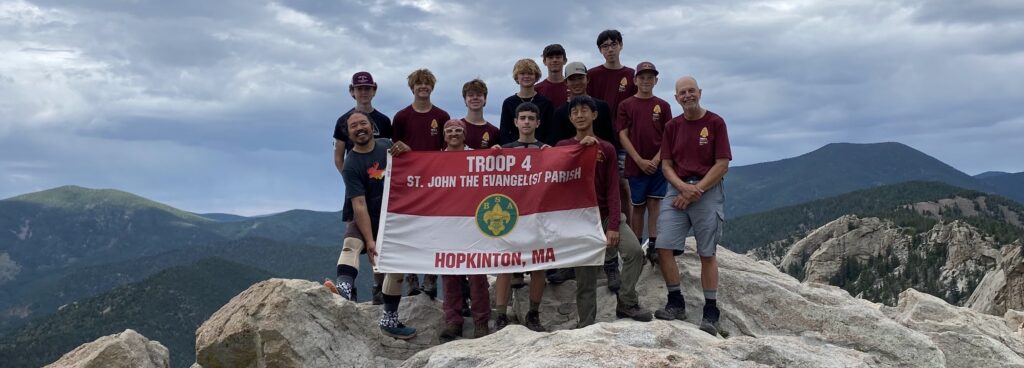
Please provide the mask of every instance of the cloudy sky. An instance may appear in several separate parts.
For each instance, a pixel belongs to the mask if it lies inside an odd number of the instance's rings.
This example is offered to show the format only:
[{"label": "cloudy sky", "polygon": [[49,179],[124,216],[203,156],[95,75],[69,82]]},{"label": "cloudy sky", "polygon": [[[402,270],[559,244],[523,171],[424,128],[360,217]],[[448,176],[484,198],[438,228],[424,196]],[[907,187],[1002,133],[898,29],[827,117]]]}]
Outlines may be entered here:
[{"label": "cloudy sky", "polygon": [[126,190],[194,212],[232,212],[251,216],[294,208],[338,210],[344,190],[332,162],[331,134],[336,117],[354,104],[346,89],[352,72],[370,70],[380,86],[374,106],[391,116],[412,100],[403,78],[415,68],[430,67],[439,77],[434,103],[459,117],[465,112],[460,93],[462,83],[478,76],[486,81],[492,94],[486,115],[495,122],[501,99],[516,91],[510,68],[519,57],[538,57],[547,43],[563,43],[572,59],[593,66],[603,62],[593,41],[601,30],[614,27],[624,33],[623,63],[632,66],[645,59],[657,64],[663,75],[655,93],[672,102],[671,81],[684,74],[696,75],[704,91],[704,105],[726,117],[737,166],[800,155],[831,142],[903,142],[971,174],[991,170],[1024,172],[1024,6],[1020,0],[944,1],[746,1],[638,3],[598,0],[585,7],[558,1],[481,1],[452,3],[432,0],[292,1],[158,1],[136,0],[49,1],[0,0],[0,198],[67,184]]}]

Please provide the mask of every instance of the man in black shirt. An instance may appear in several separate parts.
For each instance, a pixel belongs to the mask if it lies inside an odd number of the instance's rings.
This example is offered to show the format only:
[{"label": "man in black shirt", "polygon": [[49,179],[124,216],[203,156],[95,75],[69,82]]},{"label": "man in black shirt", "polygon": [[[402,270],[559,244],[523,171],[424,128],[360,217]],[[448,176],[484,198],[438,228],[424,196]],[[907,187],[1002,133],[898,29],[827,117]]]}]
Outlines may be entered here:
[{"label": "man in black shirt", "polygon": [[[393,137],[391,121],[388,116],[376,110],[372,104],[377,88],[372,76],[369,72],[362,71],[354,74],[349,88],[350,94],[356,102],[356,106],[337,119],[333,134],[334,142],[334,162],[337,170],[343,175],[345,156],[354,146],[348,135],[347,122],[352,113],[358,111],[367,115],[372,128],[373,138],[389,138]],[[374,305],[382,304],[381,293],[381,288],[384,278],[384,274],[374,274],[374,291],[372,300]]]}]

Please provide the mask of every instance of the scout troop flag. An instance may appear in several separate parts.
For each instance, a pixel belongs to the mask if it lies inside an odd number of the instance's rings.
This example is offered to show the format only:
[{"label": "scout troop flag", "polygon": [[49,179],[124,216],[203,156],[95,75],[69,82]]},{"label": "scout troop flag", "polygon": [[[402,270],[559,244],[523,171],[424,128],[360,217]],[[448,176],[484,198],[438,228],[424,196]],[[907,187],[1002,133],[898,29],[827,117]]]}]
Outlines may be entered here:
[{"label": "scout troop flag", "polygon": [[603,264],[606,241],[597,204],[594,182],[597,146],[584,147],[579,145],[542,149],[516,149],[439,152],[409,152],[393,159],[389,156],[387,179],[377,239],[378,253],[375,270],[380,273],[473,274],[502,273]]}]

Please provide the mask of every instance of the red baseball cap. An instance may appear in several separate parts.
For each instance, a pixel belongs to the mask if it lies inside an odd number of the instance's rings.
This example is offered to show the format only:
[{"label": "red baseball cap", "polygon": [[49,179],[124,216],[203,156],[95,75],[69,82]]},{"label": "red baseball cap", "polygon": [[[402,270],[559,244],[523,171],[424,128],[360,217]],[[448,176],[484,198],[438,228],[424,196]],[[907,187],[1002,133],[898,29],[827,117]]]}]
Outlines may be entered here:
[{"label": "red baseball cap", "polygon": [[352,81],[350,87],[366,86],[377,87],[377,86],[373,79],[372,75],[368,72],[364,71],[356,72],[352,77]]},{"label": "red baseball cap", "polygon": [[635,70],[635,76],[640,74],[642,72],[649,71],[654,73],[654,75],[658,75],[658,72],[654,64],[648,61],[645,61],[638,64]]}]

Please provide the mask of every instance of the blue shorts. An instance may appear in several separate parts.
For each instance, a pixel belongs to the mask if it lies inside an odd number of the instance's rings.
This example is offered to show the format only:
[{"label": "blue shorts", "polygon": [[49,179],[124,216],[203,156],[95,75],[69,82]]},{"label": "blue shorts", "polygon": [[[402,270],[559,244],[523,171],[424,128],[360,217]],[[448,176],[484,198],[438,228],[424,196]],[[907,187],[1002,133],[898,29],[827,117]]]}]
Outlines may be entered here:
[{"label": "blue shorts", "polygon": [[[691,230],[695,237],[697,253],[702,257],[716,256],[717,245],[721,239],[724,222],[724,206],[725,194],[724,181],[705,191],[701,198],[683,210],[673,208],[671,199],[662,201],[660,208],[658,222],[658,236],[659,240],[656,244],[657,249],[671,249],[681,253],[685,248],[685,241]],[[675,187],[670,186],[666,193],[668,198],[672,198],[679,194]]]},{"label": "blue shorts", "polygon": [[624,171],[626,156],[626,152],[624,149],[620,148],[617,151],[619,178],[624,178],[625,176]]},{"label": "blue shorts", "polygon": [[631,204],[635,206],[640,206],[646,204],[647,198],[660,199],[665,198],[667,187],[667,182],[660,168],[653,174],[649,175],[643,174],[636,176],[632,176],[627,178],[630,190]]}]

